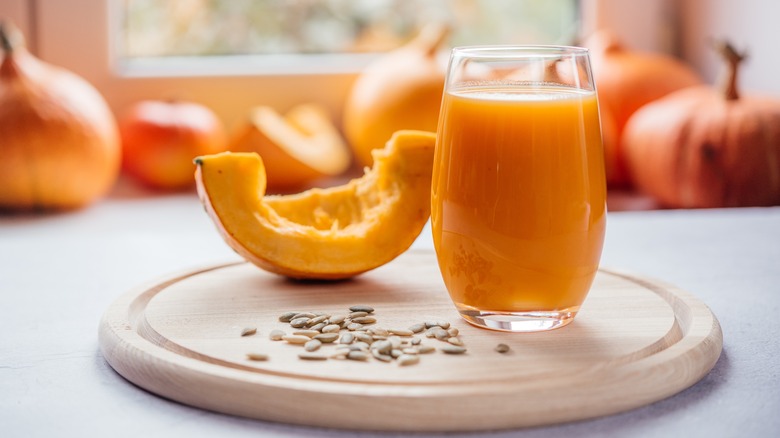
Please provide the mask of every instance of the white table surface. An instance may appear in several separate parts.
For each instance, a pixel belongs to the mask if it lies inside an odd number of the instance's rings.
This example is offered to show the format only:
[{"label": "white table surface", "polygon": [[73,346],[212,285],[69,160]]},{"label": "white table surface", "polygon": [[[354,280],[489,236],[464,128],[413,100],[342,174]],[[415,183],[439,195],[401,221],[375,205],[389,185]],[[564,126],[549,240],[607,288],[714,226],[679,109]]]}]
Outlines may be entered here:
[{"label": "white table surface", "polygon": [[[96,437],[101,436],[164,437],[346,437],[372,434],[311,428],[244,419],[209,412],[171,402],[137,388],[115,373],[102,357],[97,345],[97,326],[103,312],[120,294],[142,283],[189,268],[239,259],[221,240],[193,194],[141,197],[119,194],[82,211],[42,216],[0,215],[0,437]],[[689,291],[707,303],[721,322],[724,335],[724,351],[712,372],[694,386],[666,400],[622,414],[551,427],[490,433],[490,437],[567,437],[571,436],[694,437],[780,436],[780,207],[724,210],[624,212],[610,213],[602,265],[663,280]],[[432,247],[427,229],[414,245]]]}]

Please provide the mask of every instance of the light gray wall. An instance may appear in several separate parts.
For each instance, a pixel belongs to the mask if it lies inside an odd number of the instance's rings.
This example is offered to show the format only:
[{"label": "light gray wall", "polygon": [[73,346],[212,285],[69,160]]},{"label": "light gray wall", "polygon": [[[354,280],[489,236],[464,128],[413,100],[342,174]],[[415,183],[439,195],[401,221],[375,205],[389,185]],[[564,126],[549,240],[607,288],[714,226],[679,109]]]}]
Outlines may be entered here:
[{"label": "light gray wall", "polygon": [[634,50],[666,52],[681,57],[694,67],[710,83],[715,83],[721,70],[718,56],[711,48],[711,41],[716,38],[727,38],[740,50],[748,50],[749,58],[743,66],[740,84],[743,91],[780,97],[780,0],[580,0],[583,19],[583,35],[588,36],[594,29],[607,28],[613,31],[626,46]]},{"label": "light gray wall", "polygon": [[768,95],[780,98],[780,0],[680,0],[678,4],[679,22],[680,53],[690,63],[711,83],[717,80],[721,70],[718,56],[710,47],[712,39],[728,38],[739,51],[747,50],[749,57],[743,65],[741,72],[740,84],[744,92]]}]

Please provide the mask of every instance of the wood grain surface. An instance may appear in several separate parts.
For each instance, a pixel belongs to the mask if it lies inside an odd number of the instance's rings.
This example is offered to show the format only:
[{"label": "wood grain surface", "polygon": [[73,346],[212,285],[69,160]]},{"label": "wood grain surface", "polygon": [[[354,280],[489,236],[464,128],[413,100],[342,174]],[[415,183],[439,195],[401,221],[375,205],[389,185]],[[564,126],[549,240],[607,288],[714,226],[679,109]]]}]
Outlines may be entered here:
[{"label": "wood grain surface", "polygon": [[[460,319],[444,288],[433,251],[410,251],[387,265],[349,281],[325,283],[293,282],[242,263],[217,266],[173,276],[127,292],[106,311],[99,327],[99,344],[108,363],[127,380],[158,395],[196,407],[251,418],[333,428],[397,431],[458,431],[506,429],[557,423],[613,414],[669,397],[697,382],[715,365],[722,348],[722,335],[718,321],[705,304],[674,286],[628,274],[601,269],[579,316],[567,327],[542,333],[505,333],[476,328]],[[449,321],[459,329],[468,353],[455,356],[438,352],[422,355],[418,365],[406,366],[374,360],[363,362],[333,359],[313,362],[297,359],[303,348],[267,338],[272,329],[293,330],[277,317],[287,311],[318,311],[343,314],[353,304],[373,305],[379,326],[405,328],[414,323],[434,319]],[[245,358],[248,352],[266,352],[270,360],[258,363]],[[493,350],[499,342],[511,346],[508,353],[500,354]],[[443,342],[421,336],[423,344],[441,347]],[[257,327],[256,335],[240,336],[245,327]],[[335,352],[335,346],[324,345],[320,351]]]}]

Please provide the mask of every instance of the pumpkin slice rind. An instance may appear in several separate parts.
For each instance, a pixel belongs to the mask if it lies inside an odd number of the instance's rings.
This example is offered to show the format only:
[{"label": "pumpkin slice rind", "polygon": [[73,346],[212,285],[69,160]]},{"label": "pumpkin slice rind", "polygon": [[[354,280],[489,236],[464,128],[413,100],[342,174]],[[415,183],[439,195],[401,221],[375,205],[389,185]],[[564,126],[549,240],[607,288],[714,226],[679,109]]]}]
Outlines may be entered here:
[{"label": "pumpkin slice rind", "polygon": [[324,189],[312,189],[295,195],[265,196],[265,171],[260,156],[252,153],[228,153],[198,157],[196,175],[199,196],[226,242],[242,256],[263,269],[293,278],[326,279],[348,278],[385,264],[405,251],[416,239],[430,216],[430,188],[435,134],[418,131],[402,131],[395,134],[383,149],[374,151],[375,164],[364,176],[341,186]]}]

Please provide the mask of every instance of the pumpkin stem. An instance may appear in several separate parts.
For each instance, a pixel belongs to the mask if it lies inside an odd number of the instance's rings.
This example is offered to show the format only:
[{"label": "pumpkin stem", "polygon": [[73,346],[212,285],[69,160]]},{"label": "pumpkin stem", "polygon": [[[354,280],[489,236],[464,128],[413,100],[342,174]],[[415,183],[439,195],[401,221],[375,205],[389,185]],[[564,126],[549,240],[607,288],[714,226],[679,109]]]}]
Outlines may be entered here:
[{"label": "pumpkin stem", "polygon": [[411,43],[411,45],[415,45],[423,49],[426,55],[430,57],[435,56],[440,47],[449,36],[451,32],[450,26],[438,23],[433,23],[424,27]]},{"label": "pumpkin stem", "polygon": [[618,53],[625,50],[622,44],[616,35],[612,31],[602,29],[594,33],[587,42],[586,45],[600,53],[607,54]]},{"label": "pumpkin stem", "polygon": [[13,52],[13,46],[11,42],[6,33],[6,26],[7,26],[5,22],[0,22],[0,44],[4,53],[9,53]]},{"label": "pumpkin stem", "polygon": [[0,21],[0,46],[5,54],[11,54],[19,48],[23,46],[23,40],[17,28],[11,23],[7,21]]},{"label": "pumpkin stem", "polygon": [[739,95],[737,83],[739,65],[748,57],[745,53],[738,53],[734,47],[727,41],[715,42],[715,49],[727,64],[726,76],[721,84],[721,90],[726,100],[735,100],[739,99]]}]

